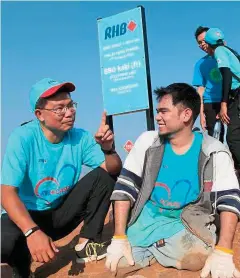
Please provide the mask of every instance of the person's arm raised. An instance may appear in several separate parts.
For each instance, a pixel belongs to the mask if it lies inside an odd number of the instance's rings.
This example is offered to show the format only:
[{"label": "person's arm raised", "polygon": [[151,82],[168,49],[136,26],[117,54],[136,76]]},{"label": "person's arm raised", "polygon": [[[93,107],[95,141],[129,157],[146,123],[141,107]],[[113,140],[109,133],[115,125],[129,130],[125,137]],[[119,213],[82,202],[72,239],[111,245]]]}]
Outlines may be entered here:
[{"label": "person's arm raised", "polygon": [[100,126],[96,134],[95,135],[95,139],[97,143],[101,146],[101,148],[105,155],[105,161],[106,162],[102,163],[101,168],[102,168],[111,174],[117,174],[121,171],[122,165],[122,164],[121,160],[119,156],[113,148],[114,136],[113,132],[110,129],[109,125],[106,124],[106,120],[107,116],[105,111],[103,113]]}]

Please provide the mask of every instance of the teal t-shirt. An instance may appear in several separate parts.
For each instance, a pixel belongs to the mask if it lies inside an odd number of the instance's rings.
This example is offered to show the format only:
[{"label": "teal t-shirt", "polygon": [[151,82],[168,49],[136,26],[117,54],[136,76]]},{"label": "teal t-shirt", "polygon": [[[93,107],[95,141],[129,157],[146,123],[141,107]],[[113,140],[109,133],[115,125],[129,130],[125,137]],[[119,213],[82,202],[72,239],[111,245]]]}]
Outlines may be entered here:
[{"label": "teal t-shirt", "polygon": [[45,210],[57,207],[61,202],[63,198],[73,187],[80,178],[81,170],[83,165],[93,168],[100,166],[105,159],[100,147],[95,141],[90,133],[82,129],[78,129],[74,128],[67,132],[62,142],[55,144],[50,143],[45,137],[37,120],[36,120],[14,130],[9,139],[2,166],[1,184],[14,186],[19,188],[19,194],[20,198],[28,210]]},{"label": "teal t-shirt", "polygon": [[197,87],[201,86],[205,88],[203,96],[203,99],[204,103],[208,103],[221,102],[222,96],[222,77],[217,65],[217,63],[213,56],[207,55],[206,55],[197,62],[194,69],[193,81],[192,82],[193,86],[197,86]]},{"label": "teal t-shirt", "polygon": [[155,185],[150,198],[145,205],[140,215],[134,224],[128,228],[127,235],[132,246],[146,247],[151,245],[161,239],[170,237],[180,231],[184,228],[180,218],[180,215],[184,206],[189,203],[197,199],[200,189],[198,175],[198,158],[200,153],[202,141],[202,134],[195,132],[193,142],[189,150],[185,154],[179,155],[173,151],[170,143],[166,141],[162,164],[157,177]]},{"label": "teal t-shirt", "polygon": [[[230,68],[231,72],[232,72],[240,78],[240,63],[238,59],[230,50],[223,46],[218,46],[220,47],[217,47],[214,53],[214,56],[217,62],[219,68],[224,67]],[[233,76],[232,81],[231,89],[235,89],[239,87],[240,87],[240,82],[236,79]]]}]

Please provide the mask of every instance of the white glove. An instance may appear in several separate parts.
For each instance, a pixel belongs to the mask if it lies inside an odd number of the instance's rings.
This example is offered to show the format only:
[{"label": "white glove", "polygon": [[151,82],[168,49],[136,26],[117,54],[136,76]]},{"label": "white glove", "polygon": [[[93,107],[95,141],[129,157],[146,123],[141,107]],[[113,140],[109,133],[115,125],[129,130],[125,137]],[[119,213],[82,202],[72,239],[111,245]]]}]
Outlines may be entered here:
[{"label": "white glove", "polygon": [[236,268],[233,261],[233,255],[231,254],[226,253],[222,251],[215,249],[209,257],[208,257],[200,275],[201,278],[206,278],[211,272],[212,278],[240,278],[240,273]]},{"label": "white glove", "polygon": [[115,272],[117,268],[117,266],[121,258],[125,257],[129,265],[134,265],[134,262],[131,249],[131,246],[127,238],[125,239],[114,239],[113,237],[111,244],[108,246],[107,251],[107,257],[105,266],[112,271]]}]

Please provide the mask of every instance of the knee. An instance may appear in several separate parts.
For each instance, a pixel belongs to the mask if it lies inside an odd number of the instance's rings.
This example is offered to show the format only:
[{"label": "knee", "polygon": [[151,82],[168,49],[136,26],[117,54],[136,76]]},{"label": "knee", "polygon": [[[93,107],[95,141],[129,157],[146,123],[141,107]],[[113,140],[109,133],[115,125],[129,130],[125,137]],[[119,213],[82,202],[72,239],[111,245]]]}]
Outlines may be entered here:
[{"label": "knee", "polygon": [[99,179],[102,180],[102,184],[104,184],[106,188],[106,190],[112,192],[114,188],[117,177],[118,176],[113,176],[111,175],[106,171],[100,167],[96,169],[98,173]]},{"label": "knee", "polygon": [[178,268],[176,269],[183,269],[193,271],[197,271],[201,270],[204,266],[208,255],[207,253],[197,252],[195,253],[191,253],[184,256],[181,261],[178,262],[176,267]]},{"label": "knee", "polygon": [[1,263],[9,263],[9,259],[11,255],[13,252],[14,247],[15,245],[14,241],[8,240],[7,241],[4,237],[4,241],[2,238],[1,241]]}]

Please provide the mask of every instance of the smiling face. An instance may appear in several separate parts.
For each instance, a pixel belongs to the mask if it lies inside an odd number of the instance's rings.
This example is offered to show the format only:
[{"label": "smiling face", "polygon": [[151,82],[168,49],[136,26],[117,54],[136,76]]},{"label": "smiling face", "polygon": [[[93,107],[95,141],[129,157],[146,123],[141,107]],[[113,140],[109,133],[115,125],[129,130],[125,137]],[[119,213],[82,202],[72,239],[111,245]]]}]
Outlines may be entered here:
[{"label": "smiling face", "polygon": [[[66,132],[72,128],[74,124],[76,111],[75,109],[71,108],[73,102],[71,98],[69,93],[65,92],[60,92],[48,98],[47,97],[46,105],[43,106],[45,107],[38,108],[34,111],[37,117],[44,126],[51,131]],[[61,114],[55,112],[61,111],[65,106],[69,107],[64,114],[59,113]]]},{"label": "smiling face", "polygon": [[170,136],[184,129],[185,128],[187,128],[192,121],[192,111],[190,108],[186,108],[180,103],[176,105],[173,105],[172,96],[170,95],[164,95],[160,100],[157,107],[157,112],[156,119],[158,126],[160,135],[169,136]]},{"label": "smiling face", "polygon": [[210,55],[212,55],[213,51],[211,47],[205,42],[205,39],[206,31],[203,32],[197,36],[197,42],[199,46],[199,48]]}]

